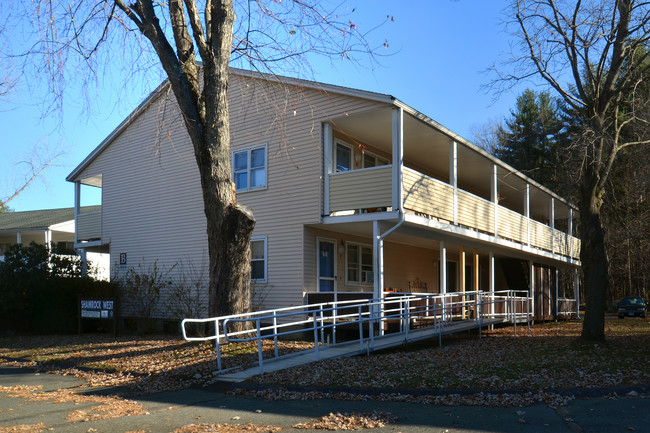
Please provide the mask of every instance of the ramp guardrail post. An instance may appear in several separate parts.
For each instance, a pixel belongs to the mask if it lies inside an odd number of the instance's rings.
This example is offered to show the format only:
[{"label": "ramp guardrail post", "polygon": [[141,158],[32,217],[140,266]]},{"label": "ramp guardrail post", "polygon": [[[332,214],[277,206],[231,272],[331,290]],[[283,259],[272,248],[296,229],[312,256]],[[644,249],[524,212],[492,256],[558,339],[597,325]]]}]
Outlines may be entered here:
[{"label": "ramp guardrail post", "polygon": [[312,313],[313,323],[314,340],[315,352],[315,358],[317,362],[319,359],[319,351],[318,330],[318,323],[317,312]]},{"label": "ramp guardrail post", "polygon": [[274,356],[277,358],[279,356],[278,349],[278,336],[277,319],[277,315],[276,310],[273,310],[273,320],[274,340]]},{"label": "ramp guardrail post", "polygon": [[359,325],[359,335],[360,347],[360,351],[363,352],[363,345],[364,341],[363,336],[363,321],[362,310],[362,306],[358,306],[358,311],[359,321],[358,319]]},{"label": "ramp guardrail post", "polygon": [[258,345],[258,356],[260,372],[261,376],[264,372],[263,365],[263,351],[261,333],[261,325],[260,320],[258,317],[256,320],[256,326]]},{"label": "ramp guardrail post", "polygon": [[218,371],[222,370],[221,356],[220,341],[219,327],[219,323],[218,319],[215,319],[215,344],[217,356],[217,363]]}]

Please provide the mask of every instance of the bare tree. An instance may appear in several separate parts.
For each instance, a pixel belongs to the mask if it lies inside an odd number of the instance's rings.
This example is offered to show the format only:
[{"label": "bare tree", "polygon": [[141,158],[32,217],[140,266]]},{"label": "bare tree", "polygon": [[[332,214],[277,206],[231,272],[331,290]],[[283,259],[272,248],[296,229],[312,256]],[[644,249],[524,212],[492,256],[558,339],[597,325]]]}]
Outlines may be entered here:
[{"label": "bare tree", "polygon": [[25,190],[30,185],[43,174],[45,170],[54,164],[57,159],[61,157],[63,153],[58,147],[53,150],[46,146],[34,146],[26,157],[15,164],[19,168],[18,172],[20,173],[17,178],[11,186],[5,186],[6,192],[0,192],[5,195],[0,197],[0,212],[9,210],[9,203]]},{"label": "bare tree", "polygon": [[581,258],[587,297],[587,309],[582,332],[583,339],[604,340],[604,319],[606,295],[609,283],[608,261],[601,215],[607,179],[618,154],[626,148],[650,142],[647,135],[635,134],[634,126],[648,124],[647,111],[642,107],[649,102],[637,91],[644,81],[650,78],[650,64],[647,47],[650,34],[650,4],[644,1],[630,0],[512,0],[511,12],[519,49],[513,56],[509,65],[516,73],[500,75],[497,81],[502,90],[515,83],[534,77],[541,77],[566,103],[573,110],[580,126],[580,133],[573,136],[574,155],[579,158],[579,186],[580,234],[582,243]]},{"label": "bare tree", "polygon": [[358,30],[340,4],[313,0],[278,1],[248,0],[170,0],[166,2],[135,0],[129,3],[122,0],[73,0],[54,3],[47,1],[37,1],[32,16],[39,41],[31,53],[44,53],[46,66],[51,79],[53,95],[60,97],[71,55],[88,67],[89,80],[96,79],[103,62],[115,61],[116,51],[122,59],[124,50],[131,53],[128,61],[146,70],[144,59],[149,59],[160,65],[178,104],[193,147],[200,177],[207,228],[209,264],[209,314],[224,315],[247,311],[250,305],[250,238],[255,222],[252,212],[237,202],[231,177],[228,95],[228,73],[231,62],[256,70],[275,71],[284,68],[301,68],[307,54],[314,53],[332,57],[351,59],[355,53],[373,54],[375,48],[369,46],[364,34]]}]

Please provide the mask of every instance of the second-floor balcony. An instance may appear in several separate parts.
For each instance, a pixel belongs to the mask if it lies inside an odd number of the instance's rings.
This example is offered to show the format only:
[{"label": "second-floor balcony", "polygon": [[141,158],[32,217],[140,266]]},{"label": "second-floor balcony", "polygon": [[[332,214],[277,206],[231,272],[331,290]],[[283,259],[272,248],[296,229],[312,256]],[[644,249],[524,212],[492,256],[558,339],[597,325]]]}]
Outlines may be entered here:
[{"label": "second-floor balcony", "polygon": [[[411,116],[404,114],[404,121],[394,114],[398,110],[393,108],[393,119],[387,116],[387,110],[377,111],[374,126],[364,128],[373,133],[366,133],[353,122],[370,124],[370,114],[337,122],[342,133],[348,135],[353,131],[356,143],[351,145],[338,138],[335,130],[331,130],[330,146],[325,146],[325,152],[333,154],[331,167],[325,166],[327,177],[325,181],[324,216],[331,218],[344,217],[348,222],[371,212],[395,212],[399,210],[423,223],[453,231],[473,234],[482,238],[553,255],[557,259],[578,263],[581,243],[574,233],[574,216],[578,213],[568,202],[490,155],[461,139]],[[366,153],[381,156],[372,157],[370,167],[365,167]],[[404,128],[396,135],[394,129]],[[404,135],[409,139],[399,140]]]},{"label": "second-floor balcony", "polygon": [[101,239],[102,229],[102,211],[94,211],[96,212],[84,213],[80,213],[77,218],[78,227],[76,232],[78,241],[89,241]]}]

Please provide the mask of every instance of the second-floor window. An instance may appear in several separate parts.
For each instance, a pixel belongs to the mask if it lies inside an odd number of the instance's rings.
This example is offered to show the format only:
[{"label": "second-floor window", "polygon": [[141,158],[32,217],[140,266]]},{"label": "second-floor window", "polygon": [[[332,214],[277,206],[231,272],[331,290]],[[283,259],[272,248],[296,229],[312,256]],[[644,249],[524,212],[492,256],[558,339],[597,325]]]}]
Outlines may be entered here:
[{"label": "second-floor window", "polygon": [[352,170],[353,166],[353,152],[352,147],[338,142],[336,145],[335,162],[336,172],[343,172]]},{"label": "second-floor window", "polygon": [[253,147],[233,152],[233,177],[237,192],[240,192],[266,188],[267,184],[267,144]]},{"label": "second-floor window", "polygon": [[363,168],[367,168],[385,165],[388,165],[389,163],[387,159],[366,151],[363,156]]}]

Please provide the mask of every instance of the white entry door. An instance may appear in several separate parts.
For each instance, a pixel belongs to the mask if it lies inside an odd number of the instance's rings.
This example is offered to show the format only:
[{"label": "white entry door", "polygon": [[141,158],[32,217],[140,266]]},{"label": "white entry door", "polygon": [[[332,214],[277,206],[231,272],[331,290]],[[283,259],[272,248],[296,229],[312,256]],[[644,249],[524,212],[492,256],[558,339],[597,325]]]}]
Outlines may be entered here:
[{"label": "white entry door", "polygon": [[335,292],[336,288],[336,243],[330,240],[318,239],[318,264],[318,292]]}]

